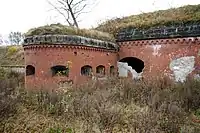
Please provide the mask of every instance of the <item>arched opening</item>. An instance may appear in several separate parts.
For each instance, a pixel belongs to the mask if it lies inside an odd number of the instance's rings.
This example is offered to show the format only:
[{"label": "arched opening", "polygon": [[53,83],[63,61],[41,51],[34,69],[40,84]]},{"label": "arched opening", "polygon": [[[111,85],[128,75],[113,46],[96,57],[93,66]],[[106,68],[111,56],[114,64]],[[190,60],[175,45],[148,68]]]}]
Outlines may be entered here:
[{"label": "arched opening", "polygon": [[133,70],[134,69],[137,73],[141,73],[143,71],[144,67],[144,62],[141,60],[137,58],[133,57],[126,57],[122,59],[118,62],[128,63],[128,66],[131,66]]},{"label": "arched opening", "polygon": [[35,67],[31,65],[27,65],[26,68],[26,76],[34,75],[35,73]]},{"label": "arched opening", "polygon": [[101,75],[105,75],[105,66],[101,65],[100,65],[96,67],[96,73]]},{"label": "arched opening", "polygon": [[84,65],[86,66],[81,67],[81,75],[88,76],[92,74],[92,67],[88,65]]},{"label": "arched opening", "polygon": [[115,71],[114,66],[110,66],[110,74],[111,76],[115,75]]},{"label": "arched opening", "polygon": [[68,78],[69,74],[69,68],[65,67],[67,66],[58,65],[56,66],[51,67],[52,75],[53,76],[67,76]]}]

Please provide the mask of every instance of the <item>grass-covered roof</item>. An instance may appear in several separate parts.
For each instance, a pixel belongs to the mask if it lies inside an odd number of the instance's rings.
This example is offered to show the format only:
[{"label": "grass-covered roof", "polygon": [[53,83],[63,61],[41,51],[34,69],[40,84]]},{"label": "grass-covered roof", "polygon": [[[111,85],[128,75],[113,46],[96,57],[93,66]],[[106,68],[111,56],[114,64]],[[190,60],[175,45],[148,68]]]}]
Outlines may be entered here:
[{"label": "grass-covered roof", "polygon": [[200,22],[200,4],[198,5],[189,5],[177,8],[173,8],[166,10],[161,10],[153,12],[140,14],[138,15],[134,15],[126,17],[110,20],[107,21],[101,24],[96,28],[94,29],[101,31],[110,33],[114,35],[116,35],[119,31],[120,29],[132,27],[137,28],[141,28],[143,29],[156,26],[160,26],[174,24],[180,23],[195,22],[197,21]]},{"label": "grass-covered roof", "polygon": [[116,40],[114,39],[113,35],[99,31],[91,29],[92,30],[84,29],[80,29],[60,24],[50,24],[52,25],[47,25],[31,29],[25,34],[26,37],[30,36],[39,35],[57,35],[55,34],[62,35],[77,35],[91,38],[96,39],[97,39],[105,41],[112,41],[112,42]]}]

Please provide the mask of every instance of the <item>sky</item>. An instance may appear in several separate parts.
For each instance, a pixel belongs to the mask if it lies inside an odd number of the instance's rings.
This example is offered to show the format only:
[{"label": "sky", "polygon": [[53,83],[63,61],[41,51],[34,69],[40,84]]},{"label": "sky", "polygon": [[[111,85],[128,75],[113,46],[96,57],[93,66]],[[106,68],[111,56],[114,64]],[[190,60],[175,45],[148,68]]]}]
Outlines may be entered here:
[{"label": "sky", "polygon": [[[0,0],[0,34],[6,35],[10,33],[8,32],[14,31],[27,32],[31,28],[53,23],[59,23],[57,22],[63,23],[63,19],[55,12],[50,11],[52,8],[47,2],[46,0]],[[97,0],[95,4],[89,13],[83,15],[81,18],[82,21],[79,24],[81,28],[88,28],[95,27],[100,22],[110,18],[126,16],[130,15],[137,14],[144,12],[149,12],[157,10],[166,9],[173,7],[179,7],[185,5],[189,5],[200,4],[200,0]]]}]

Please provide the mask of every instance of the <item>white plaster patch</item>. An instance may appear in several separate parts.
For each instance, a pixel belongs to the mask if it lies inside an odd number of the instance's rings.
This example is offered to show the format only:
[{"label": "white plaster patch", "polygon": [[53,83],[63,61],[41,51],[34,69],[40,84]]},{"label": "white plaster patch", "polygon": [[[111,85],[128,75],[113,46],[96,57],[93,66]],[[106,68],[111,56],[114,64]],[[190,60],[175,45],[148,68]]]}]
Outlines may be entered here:
[{"label": "white plaster patch", "polygon": [[121,62],[117,62],[118,68],[119,77],[128,77],[128,72],[130,71],[132,75],[133,80],[134,79],[138,79],[142,77],[141,74],[142,76],[142,71],[141,73],[137,73],[134,69],[133,70],[131,66],[128,66],[128,63]]},{"label": "white plaster patch", "polygon": [[118,72],[120,77],[128,77],[128,69],[126,69],[126,66],[128,66],[128,63],[118,62],[117,61],[118,68]]},{"label": "white plaster patch", "polygon": [[129,71],[132,73],[132,78],[134,79],[138,79],[142,78],[142,72],[140,73],[138,73],[133,69],[131,67]]},{"label": "white plaster patch", "polygon": [[152,45],[153,51],[153,55],[156,56],[160,56],[159,50],[161,49],[162,45]]},{"label": "white plaster patch", "polygon": [[170,65],[170,69],[173,71],[175,80],[175,81],[179,82],[177,81],[183,82],[185,81],[187,76],[195,69],[194,67],[195,61],[195,57],[193,56],[187,56],[183,57],[176,59],[172,61],[171,61]]}]

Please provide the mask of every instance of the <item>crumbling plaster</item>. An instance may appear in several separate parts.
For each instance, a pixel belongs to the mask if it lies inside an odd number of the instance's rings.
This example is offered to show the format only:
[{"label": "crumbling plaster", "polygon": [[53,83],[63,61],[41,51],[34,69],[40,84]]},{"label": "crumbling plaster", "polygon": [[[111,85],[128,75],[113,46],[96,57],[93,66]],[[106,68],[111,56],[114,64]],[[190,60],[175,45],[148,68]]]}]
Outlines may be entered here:
[{"label": "crumbling plaster", "polygon": [[130,72],[132,77],[132,79],[140,79],[142,76],[142,71],[141,73],[137,73],[134,69],[133,70],[131,66],[128,66],[128,63],[121,62],[117,62],[118,69],[119,77],[128,77],[128,72]]},{"label": "crumbling plaster", "polygon": [[170,64],[170,70],[174,72],[173,73],[175,80],[176,81],[184,82],[189,74],[196,68],[194,68],[195,64],[195,57],[193,56],[184,56],[186,57],[182,57],[171,61]]}]

